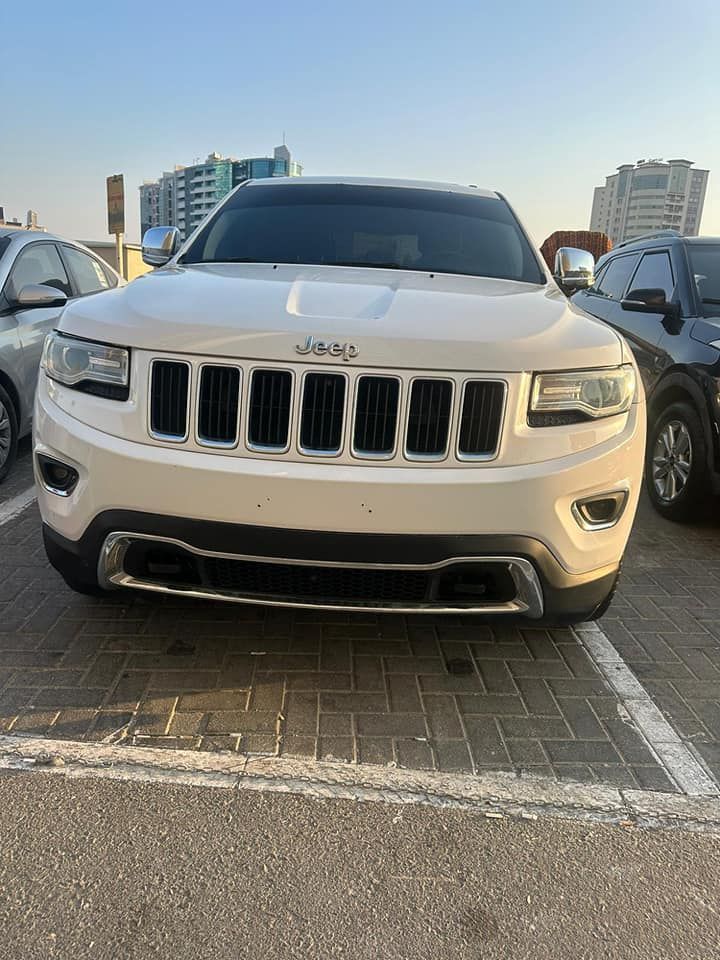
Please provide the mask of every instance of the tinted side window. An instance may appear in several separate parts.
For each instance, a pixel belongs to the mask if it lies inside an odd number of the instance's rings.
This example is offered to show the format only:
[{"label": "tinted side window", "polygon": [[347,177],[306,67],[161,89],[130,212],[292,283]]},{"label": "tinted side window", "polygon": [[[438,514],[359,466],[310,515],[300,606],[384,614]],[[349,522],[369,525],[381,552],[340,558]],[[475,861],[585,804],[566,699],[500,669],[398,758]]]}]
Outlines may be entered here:
[{"label": "tinted side window", "polygon": [[708,243],[689,243],[687,247],[691,265],[691,271],[701,302],[701,310],[703,315],[707,317],[717,317],[720,300],[720,244]]},{"label": "tinted side window", "polygon": [[620,300],[626,290],[629,280],[638,261],[638,255],[627,255],[618,257],[610,262],[593,289],[593,292],[598,293],[612,299]]},{"label": "tinted side window", "polygon": [[675,285],[669,256],[667,252],[647,253],[642,259],[634,276],[631,285],[631,289],[663,289],[667,301],[671,300]]},{"label": "tinted side window", "polygon": [[9,287],[12,297],[16,296],[23,287],[30,284],[45,284],[59,289],[69,297],[73,295],[68,277],[56,247],[49,243],[33,243],[25,248],[19,253],[12,270],[9,282]]},{"label": "tinted side window", "polygon": [[607,264],[604,264],[598,271],[597,267],[596,270],[593,284],[591,288],[589,288],[590,292],[598,293],[600,285],[607,269]]},{"label": "tinted side window", "polygon": [[101,264],[102,268],[107,280],[109,288],[115,288],[118,284],[118,278],[114,275],[109,267],[105,264]]},{"label": "tinted side window", "polygon": [[68,263],[77,287],[80,296],[98,292],[109,288],[109,284],[104,270],[96,259],[75,248],[68,246],[63,246],[63,255]]}]

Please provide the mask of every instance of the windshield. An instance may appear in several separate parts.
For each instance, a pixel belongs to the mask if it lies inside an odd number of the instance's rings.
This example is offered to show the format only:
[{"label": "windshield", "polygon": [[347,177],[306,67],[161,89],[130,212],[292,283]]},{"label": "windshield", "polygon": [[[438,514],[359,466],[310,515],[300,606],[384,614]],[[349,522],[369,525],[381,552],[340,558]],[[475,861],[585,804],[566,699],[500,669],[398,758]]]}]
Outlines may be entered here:
[{"label": "windshield", "polygon": [[0,237],[0,261],[3,256],[11,241],[11,237]]},{"label": "windshield", "polygon": [[702,315],[710,317],[717,317],[720,313],[720,244],[701,244],[689,243],[687,246],[689,254],[691,269],[697,288],[701,304]]},{"label": "windshield", "polygon": [[355,266],[459,274],[542,283],[546,282],[526,237],[504,200],[435,190],[341,184],[272,184],[238,189],[205,226],[179,261],[183,263],[242,262]]}]

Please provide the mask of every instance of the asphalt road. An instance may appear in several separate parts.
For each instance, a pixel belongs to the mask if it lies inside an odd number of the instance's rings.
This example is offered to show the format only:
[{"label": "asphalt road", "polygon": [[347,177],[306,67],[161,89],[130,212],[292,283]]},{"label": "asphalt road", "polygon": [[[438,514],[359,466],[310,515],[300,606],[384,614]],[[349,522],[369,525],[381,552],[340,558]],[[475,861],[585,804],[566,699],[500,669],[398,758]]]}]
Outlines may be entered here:
[{"label": "asphalt road", "polygon": [[4,773],[0,778],[0,955],[6,960],[167,957],[173,960],[238,960],[242,958],[335,958],[407,960],[571,960],[586,958],[710,960],[720,953],[720,838],[700,834],[656,832],[545,819],[531,822],[484,818],[472,813],[419,807],[315,800],[292,796],[90,779],[77,781],[49,773]]}]

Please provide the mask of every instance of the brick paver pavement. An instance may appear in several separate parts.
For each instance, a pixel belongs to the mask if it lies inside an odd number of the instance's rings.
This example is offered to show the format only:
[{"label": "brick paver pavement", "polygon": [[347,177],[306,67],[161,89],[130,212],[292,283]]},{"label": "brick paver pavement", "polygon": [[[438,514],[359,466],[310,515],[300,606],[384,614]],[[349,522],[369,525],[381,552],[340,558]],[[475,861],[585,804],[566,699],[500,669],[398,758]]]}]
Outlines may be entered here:
[{"label": "brick paver pavement", "polygon": [[[20,440],[18,458],[9,475],[0,486],[0,505],[28,488],[33,482],[32,459],[30,454],[31,450],[31,439],[27,437]],[[3,538],[0,533],[0,547]]]},{"label": "brick paver pavement", "polygon": [[[180,600],[128,593],[100,601],[73,595],[45,562],[36,507],[0,528],[0,730],[19,734],[310,757],[466,772],[513,769],[571,779],[670,790],[669,780],[571,632],[482,623],[474,619],[332,614]],[[720,776],[720,557],[715,559],[720,527],[677,528],[661,522],[646,508],[633,538],[620,595],[603,624],[613,642],[679,731]]]}]

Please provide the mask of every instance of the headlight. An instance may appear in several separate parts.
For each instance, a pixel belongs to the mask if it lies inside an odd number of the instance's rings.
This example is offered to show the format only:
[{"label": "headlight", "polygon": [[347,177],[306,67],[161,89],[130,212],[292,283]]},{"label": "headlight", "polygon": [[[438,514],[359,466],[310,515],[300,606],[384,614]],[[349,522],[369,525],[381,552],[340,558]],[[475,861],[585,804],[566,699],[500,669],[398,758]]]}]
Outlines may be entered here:
[{"label": "headlight", "polygon": [[126,400],[129,394],[129,351],[123,348],[95,343],[71,337],[54,331],[46,337],[43,350],[42,365],[48,377],[68,386],[111,399]]},{"label": "headlight", "polygon": [[583,420],[600,418],[626,412],[632,403],[635,392],[636,381],[634,368],[630,363],[618,367],[592,370],[534,374],[528,418],[529,426],[552,426],[575,423]]}]

